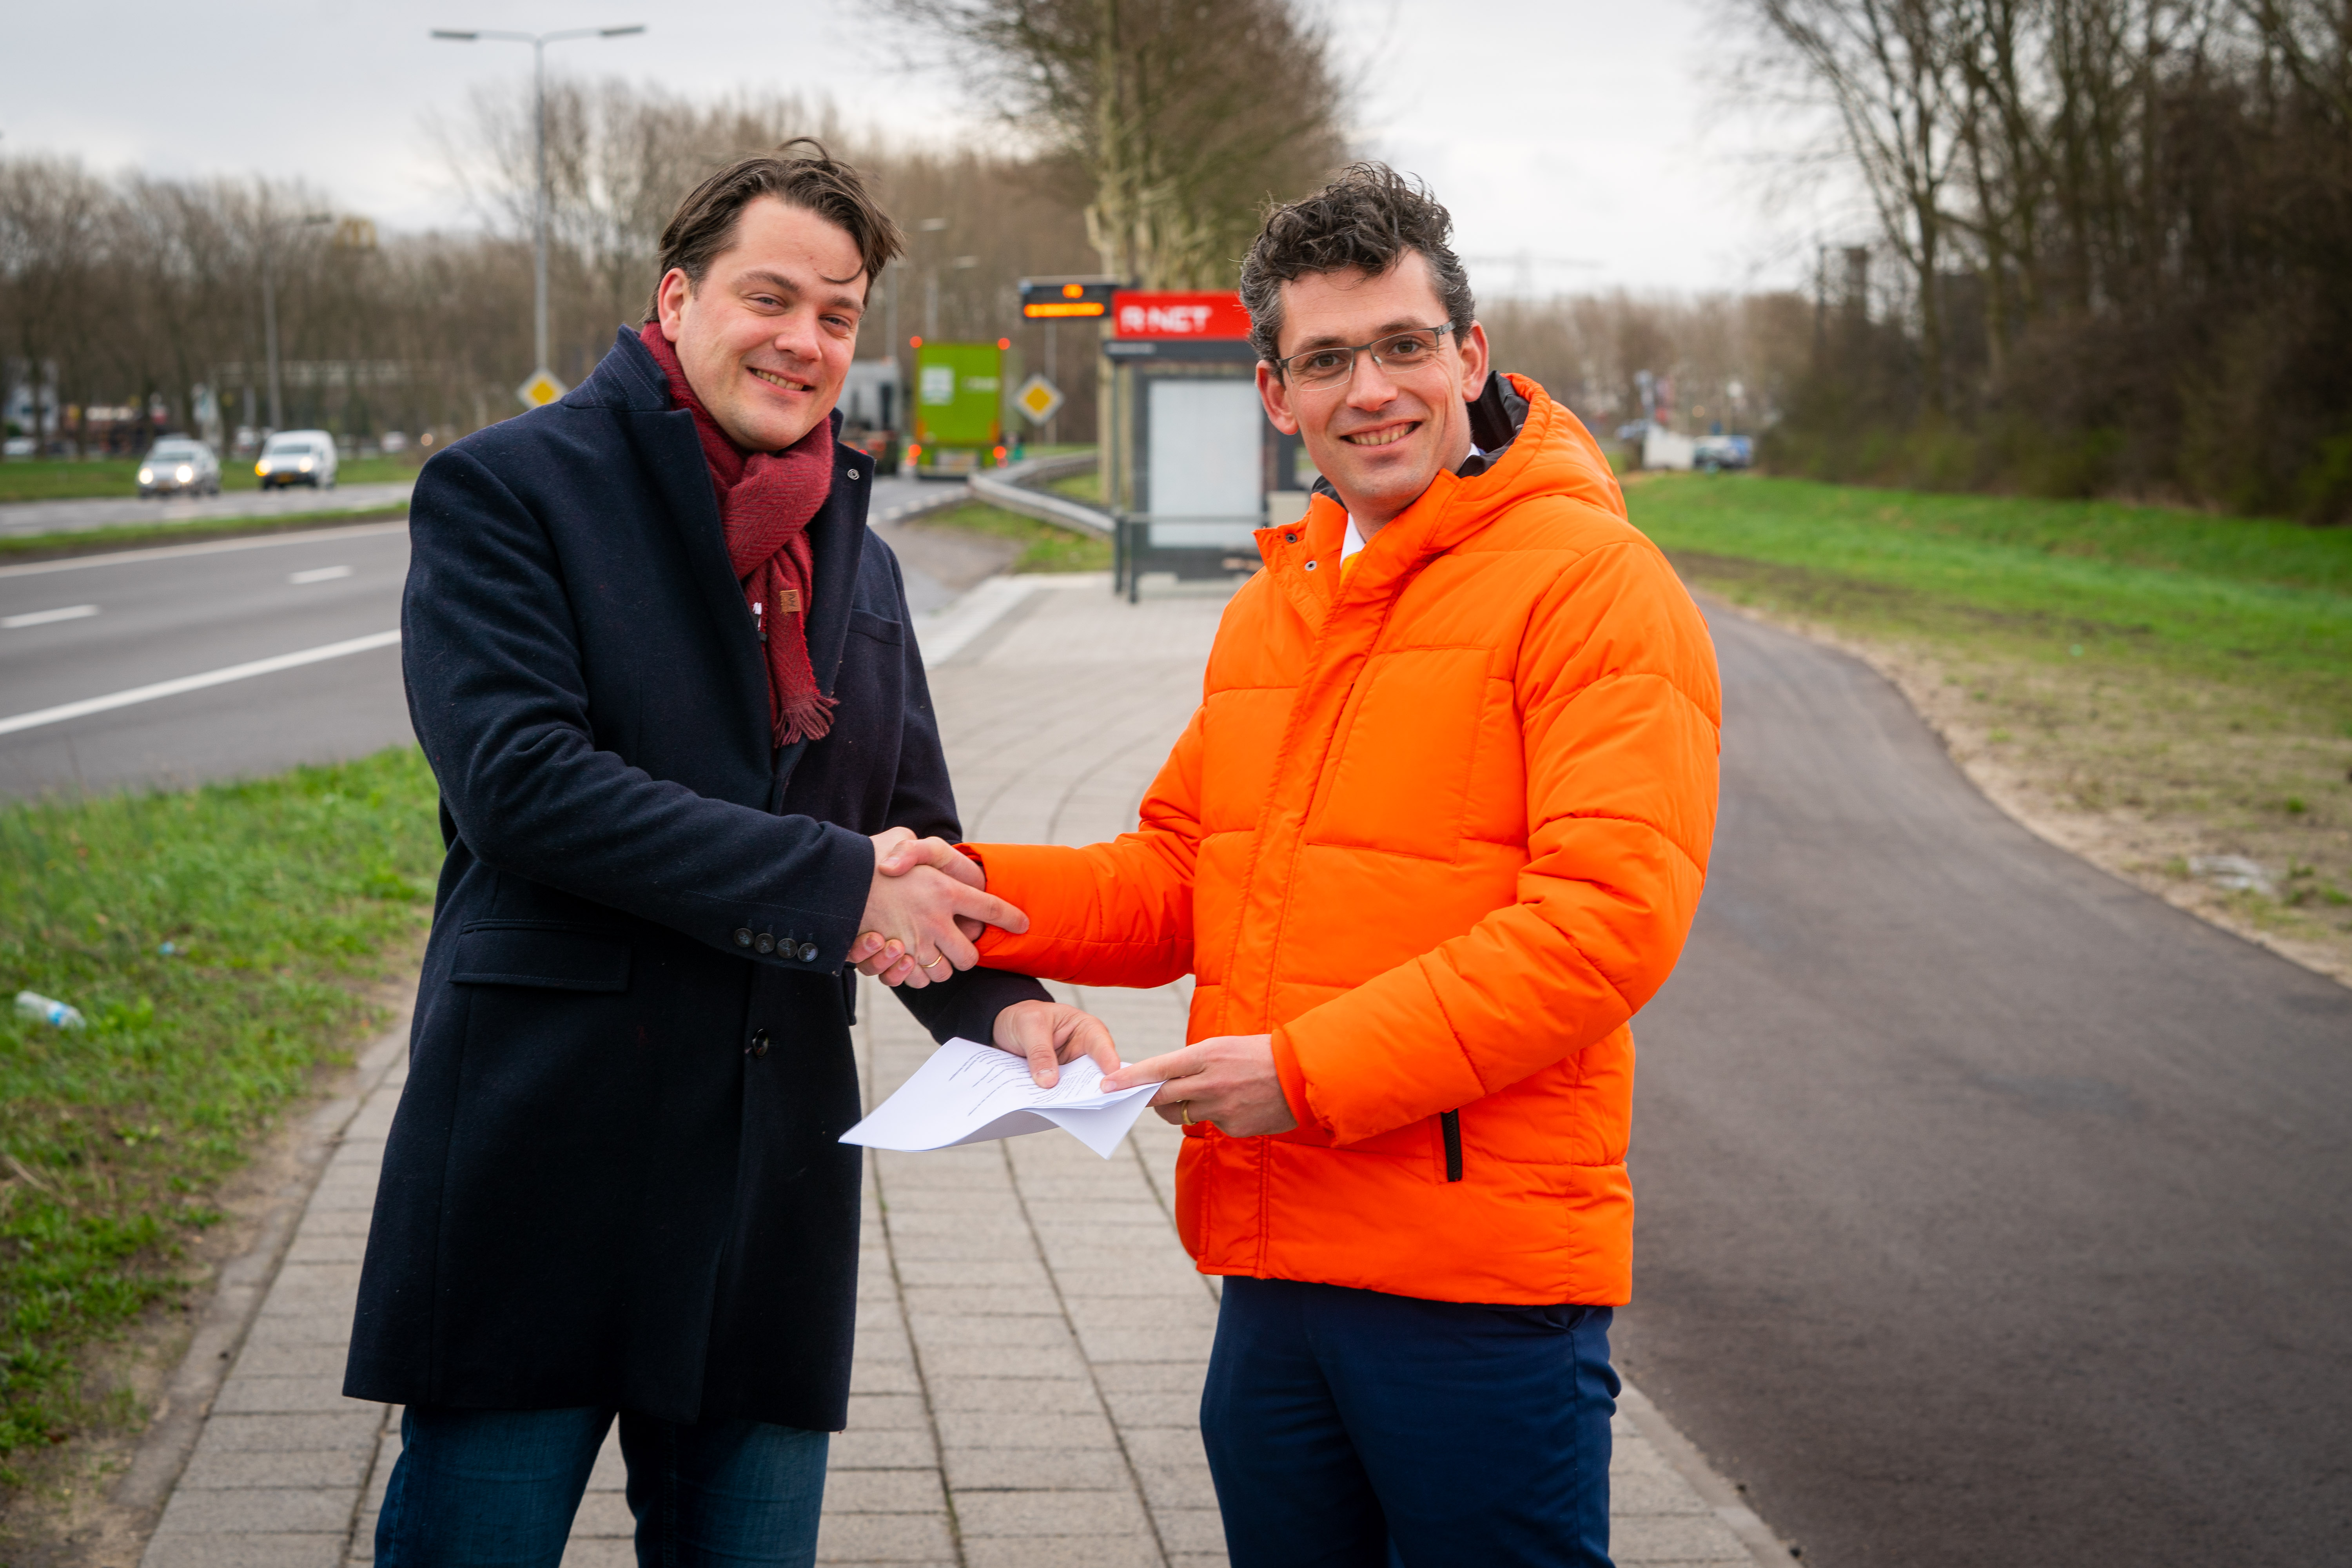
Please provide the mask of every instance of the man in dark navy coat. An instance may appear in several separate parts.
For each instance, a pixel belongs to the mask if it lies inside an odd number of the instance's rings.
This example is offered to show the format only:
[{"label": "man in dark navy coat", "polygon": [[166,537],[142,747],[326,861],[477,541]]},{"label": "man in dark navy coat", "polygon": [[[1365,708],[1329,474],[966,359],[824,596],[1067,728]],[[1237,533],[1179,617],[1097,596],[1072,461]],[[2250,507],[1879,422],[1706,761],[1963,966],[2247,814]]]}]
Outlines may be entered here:
[{"label": "man in dark navy coat", "polygon": [[865,526],[871,459],[835,440],[837,399],[871,282],[903,243],[846,164],[786,149],[717,174],[688,197],[666,233],[654,310],[560,404],[477,433],[433,459],[415,489],[403,652],[413,721],[439,783],[446,858],[415,1019],[410,1075],[390,1136],[365,1258],[345,1393],[407,1406],[376,1541],[379,1564],[557,1564],[596,1450],[618,1416],[641,1563],[807,1563],[814,1556],[827,1433],[845,1425],[852,1338],[860,1152],[837,1140],[862,1114],[850,1041],[856,962],[879,960],[933,1036],[987,1039],[1049,1067],[1086,1050],[1116,1068],[1108,1033],[1027,979],[972,967],[980,923],[1024,924],[937,842],[876,867],[902,843],[961,836],[897,563]]}]

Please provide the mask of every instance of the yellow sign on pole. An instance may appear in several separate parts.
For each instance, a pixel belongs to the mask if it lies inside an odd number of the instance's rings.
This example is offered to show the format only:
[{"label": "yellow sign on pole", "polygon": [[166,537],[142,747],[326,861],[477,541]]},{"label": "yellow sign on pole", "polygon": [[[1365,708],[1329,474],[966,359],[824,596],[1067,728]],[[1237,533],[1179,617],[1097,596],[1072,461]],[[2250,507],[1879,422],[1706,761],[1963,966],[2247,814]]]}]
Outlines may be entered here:
[{"label": "yellow sign on pole", "polygon": [[1065,400],[1064,395],[1041,374],[1032,374],[1014,394],[1014,403],[1034,424],[1042,425],[1052,416]]},{"label": "yellow sign on pole", "polygon": [[534,409],[551,404],[565,395],[570,388],[542,366],[537,370],[516,389],[516,395],[527,409]]}]

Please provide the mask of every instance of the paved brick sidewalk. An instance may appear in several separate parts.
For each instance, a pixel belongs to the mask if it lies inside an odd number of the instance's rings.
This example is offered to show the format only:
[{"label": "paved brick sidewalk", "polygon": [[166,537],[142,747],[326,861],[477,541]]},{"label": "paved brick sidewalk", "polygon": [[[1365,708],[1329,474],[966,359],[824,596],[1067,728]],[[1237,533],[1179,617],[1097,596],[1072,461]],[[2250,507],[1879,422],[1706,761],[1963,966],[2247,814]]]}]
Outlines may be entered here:
[{"label": "paved brick sidewalk", "polygon": [[[1195,1420],[1217,1300],[1213,1284],[1190,1269],[1169,1216],[1176,1132],[1149,1115],[1109,1161],[1057,1134],[868,1162],[851,1426],[835,1440],[820,1551],[821,1562],[1032,1568],[1212,1564],[1225,1555]],[[394,1065],[362,1109],[321,1184],[147,1555],[144,1568],[333,1568],[371,1560],[373,1507],[396,1451],[396,1419],[338,1394],[362,1233],[401,1071]],[[931,679],[969,832],[978,838],[1085,842],[1120,831],[1192,709],[1223,597],[1183,592],[1129,607],[1091,579],[1042,586],[938,663]],[[1748,1563],[1766,1559],[1761,1529],[1630,1393],[1612,1468],[1615,1554],[1622,1564]],[[856,1034],[869,1106],[897,1087],[931,1048],[901,1007],[869,985]],[[1108,1021],[1130,1058],[1181,1044],[1186,987],[1068,993]],[[565,1561],[580,1568],[634,1563],[616,1451],[607,1445]]]}]

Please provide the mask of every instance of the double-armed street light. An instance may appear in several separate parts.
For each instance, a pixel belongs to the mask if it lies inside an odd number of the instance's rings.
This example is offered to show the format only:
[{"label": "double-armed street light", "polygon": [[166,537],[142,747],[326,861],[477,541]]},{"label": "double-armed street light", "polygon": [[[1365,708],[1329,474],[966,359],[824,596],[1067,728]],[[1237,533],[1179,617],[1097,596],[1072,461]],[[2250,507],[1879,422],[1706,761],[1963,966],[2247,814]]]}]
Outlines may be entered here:
[{"label": "double-armed street light", "polygon": [[568,29],[539,34],[495,29],[431,29],[431,37],[450,41],[513,41],[531,44],[534,55],[537,185],[535,209],[534,380],[551,376],[548,318],[547,237],[549,206],[545,106],[544,48],[551,43],[592,37],[609,38],[645,33],[644,24],[614,26]]}]

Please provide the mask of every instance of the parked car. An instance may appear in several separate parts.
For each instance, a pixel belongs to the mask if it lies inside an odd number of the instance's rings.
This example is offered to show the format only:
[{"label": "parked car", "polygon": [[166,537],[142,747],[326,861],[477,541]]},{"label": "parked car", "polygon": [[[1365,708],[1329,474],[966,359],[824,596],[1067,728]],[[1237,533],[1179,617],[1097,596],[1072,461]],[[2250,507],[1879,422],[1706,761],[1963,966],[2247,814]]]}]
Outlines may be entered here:
[{"label": "parked car", "polygon": [[1719,434],[1699,438],[1696,444],[1693,466],[1706,472],[1745,469],[1752,465],[1753,450],[1751,440],[1744,436]]},{"label": "parked car", "polygon": [[265,490],[301,484],[322,489],[335,487],[338,454],[333,437],[326,431],[314,429],[282,432],[269,437],[255,465],[261,489]]},{"label": "parked car", "polygon": [[136,475],[138,493],[142,499],[171,494],[218,494],[221,489],[220,467],[215,454],[205,442],[184,437],[159,437],[142,462]]}]

